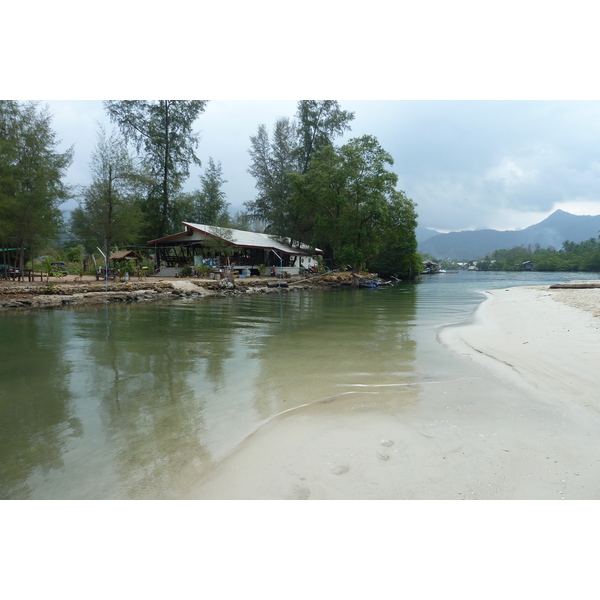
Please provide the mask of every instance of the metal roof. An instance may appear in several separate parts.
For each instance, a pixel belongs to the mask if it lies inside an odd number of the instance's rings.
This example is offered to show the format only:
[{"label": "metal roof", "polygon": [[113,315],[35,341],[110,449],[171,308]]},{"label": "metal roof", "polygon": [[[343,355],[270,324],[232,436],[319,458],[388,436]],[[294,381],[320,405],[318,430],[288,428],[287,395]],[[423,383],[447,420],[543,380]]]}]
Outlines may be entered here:
[{"label": "metal roof", "polygon": [[[197,241],[201,241],[202,235],[217,238],[236,246],[248,248],[260,248],[271,249],[289,254],[304,255],[313,251],[311,247],[302,244],[300,248],[291,246],[267,234],[234,229],[187,222],[181,223],[186,227],[186,231],[181,233],[150,241],[149,244],[157,244],[168,241],[172,244],[177,243],[178,238],[187,237],[190,242]],[[201,235],[199,238],[194,236],[197,231]],[[314,249],[314,251],[321,253],[322,251],[318,249]],[[190,233],[194,235],[189,240]]]}]

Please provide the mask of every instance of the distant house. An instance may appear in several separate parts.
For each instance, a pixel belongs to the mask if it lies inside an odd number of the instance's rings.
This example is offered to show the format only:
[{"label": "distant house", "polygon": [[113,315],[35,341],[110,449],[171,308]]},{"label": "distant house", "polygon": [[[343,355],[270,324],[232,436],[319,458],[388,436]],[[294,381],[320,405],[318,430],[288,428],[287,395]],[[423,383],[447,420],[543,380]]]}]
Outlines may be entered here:
[{"label": "distant house", "polygon": [[426,274],[438,272],[440,268],[439,264],[429,260],[427,260],[422,262],[423,267],[422,268],[422,274]]},{"label": "distant house", "polygon": [[523,263],[522,262],[523,269],[527,271],[531,271],[534,270],[534,265],[532,261],[527,261]]},{"label": "distant house", "polygon": [[172,269],[187,265],[198,268],[204,265],[214,269],[230,267],[244,276],[257,275],[260,267],[272,267],[277,274],[282,270],[292,275],[297,274],[302,267],[307,268],[315,264],[317,255],[322,255],[323,251],[300,244],[296,245],[289,240],[284,240],[265,234],[193,223],[183,222],[185,230],[180,233],[149,241],[149,245],[154,247],[156,268],[161,269]]}]

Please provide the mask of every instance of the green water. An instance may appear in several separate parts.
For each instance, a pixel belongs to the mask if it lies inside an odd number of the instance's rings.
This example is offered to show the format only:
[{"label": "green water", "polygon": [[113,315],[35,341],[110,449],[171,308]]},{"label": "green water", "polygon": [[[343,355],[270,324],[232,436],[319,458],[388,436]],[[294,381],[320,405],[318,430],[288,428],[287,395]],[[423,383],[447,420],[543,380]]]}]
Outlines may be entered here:
[{"label": "green water", "polygon": [[227,298],[206,298],[179,302],[4,313],[0,317],[0,499],[178,498],[194,485],[209,468],[264,422],[280,412],[310,403],[341,398],[370,403],[413,406],[420,401],[420,385],[433,379],[460,375],[463,364],[435,341],[439,327],[467,319],[481,299],[481,289],[567,279],[557,275],[524,281],[495,276],[462,274],[430,277],[420,284],[402,284],[377,289],[310,291]]}]

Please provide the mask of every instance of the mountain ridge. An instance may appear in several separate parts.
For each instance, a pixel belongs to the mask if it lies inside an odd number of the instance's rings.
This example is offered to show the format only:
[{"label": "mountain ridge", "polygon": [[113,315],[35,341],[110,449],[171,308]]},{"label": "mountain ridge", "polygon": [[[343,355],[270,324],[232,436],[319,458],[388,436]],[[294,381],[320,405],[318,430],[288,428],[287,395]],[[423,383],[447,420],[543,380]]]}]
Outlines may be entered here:
[{"label": "mountain ridge", "polygon": [[418,251],[430,254],[438,258],[467,261],[479,259],[496,250],[520,246],[539,245],[545,248],[553,247],[559,249],[566,240],[578,243],[598,236],[600,232],[600,216],[576,215],[557,209],[544,220],[521,230],[507,230],[503,231],[491,229],[440,233],[418,240]]}]

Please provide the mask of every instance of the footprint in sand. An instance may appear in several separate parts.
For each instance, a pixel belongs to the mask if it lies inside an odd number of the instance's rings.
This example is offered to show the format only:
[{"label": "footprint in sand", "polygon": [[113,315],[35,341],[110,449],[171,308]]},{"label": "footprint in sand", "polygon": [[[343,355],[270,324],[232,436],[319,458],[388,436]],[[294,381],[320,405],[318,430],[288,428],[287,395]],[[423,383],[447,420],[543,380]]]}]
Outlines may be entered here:
[{"label": "footprint in sand", "polygon": [[349,471],[349,467],[344,465],[332,465],[330,468],[332,474],[338,475],[342,475],[348,472]]},{"label": "footprint in sand", "polygon": [[376,453],[377,456],[380,460],[385,461],[389,460],[390,456],[386,454]]},{"label": "footprint in sand", "polygon": [[382,440],[381,445],[382,446],[386,447],[390,447],[395,443],[391,440]]},{"label": "footprint in sand", "polygon": [[292,492],[292,497],[299,500],[307,500],[311,494],[310,489],[304,485],[300,485],[296,484]]}]

